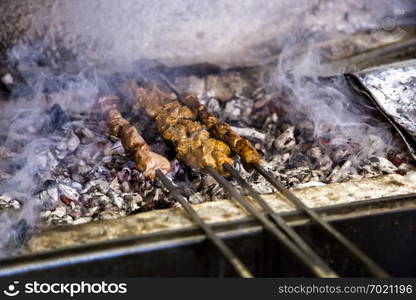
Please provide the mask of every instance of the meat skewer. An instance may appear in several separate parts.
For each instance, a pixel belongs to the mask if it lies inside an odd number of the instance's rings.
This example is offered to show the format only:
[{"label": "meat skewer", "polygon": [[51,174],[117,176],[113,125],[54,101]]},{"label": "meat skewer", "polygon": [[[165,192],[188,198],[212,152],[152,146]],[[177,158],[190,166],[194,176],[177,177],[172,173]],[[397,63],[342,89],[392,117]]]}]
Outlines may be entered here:
[{"label": "meat skewer", "polygon": [[156,170],[159,169],[165,174],[171,172],[171,166],[169,161],[164,157],[156,153],[151,151],[151,147],[146,143],[142,136],[138,133],[137,129],[124,118],[122,116],[114,103],[119,99],[115,96],[107,96],[99,98],[102,113],[106,114],[108,127],[111,134],[120,138],[122,144],[126,152],[136,163],[137,169],[143,173],[147,178],[154,179],[156,176]]},{"label": "meat skewer", "polygon": [[194,94],[189,94],[182,97],[175,87],[165,76],[161,75],[161,78],[177,96],[183,104],[191,108],[196,112],[198,120],[204,125],[205,125],[211,134],[217,139],[226,143],[230,147],[232,151],[239,155],[243,162],[244,166],[247,170],[251,171],[253,165],[260,164],[261,156],[249,140],[240,136],[233,130],[229,124],[222,122],[220,122],[215,114],[209,112],[207,107],[199,102],[198,97]]},{"label": "meat skewer", "polygon": [[[99,99],[99,103],[101,107],[102,112],[107,115],[107,123],[111,134],[119,137],[125,150],[136,162],[138,169],[143,172],[145,176],[152,179],[156,177],[160,180],[169,191],[173,198],[180,203],[188,214],[198,225],[212,243],[222,254],[235,270],[239,276],[247,278],[254,277],[241,260],[235,254],[216,234],[213,230],[197,213],[180,193],[171,180],[165,174],[170,172],[171,167],[169,161],[162,156],[151,151],[150,147],[140,135],[135,127],[122,117],[114,102],[119,99],[114,96],[107,96]],[[148,111],[151,112],[152,106],[148,105]]]},{"label": "meat skewer", "polygon": [[233,130],[229,124],[222,122],[220,122],[215,114],[209,112],[207,107],[199,102],[197,96],[193,94],[190,94],[182,97],[182,101],[186,104],[195,107],[198,114],[198,118],[207,128],[214,137],[224,142],[241,158],[244,163],[246,168],[250,168],[251,165],[260,164],[261,156],[249,140],[240,136]]},{"label": "meat skewer", "polygon": [[[181,101],[198,112],[198,117],[204,125],[211,129],[214,136],[220,139],[227,138],[227,142],[230,146],[243,160],[249,169],[253,168],[260,174],[291,202],[299,209],[306,213],[310,218],[346,248],[367,267],[371,274],[377,277],[389,277],[389,274],[385,271],[376,263],[362,251],[358,248],[341,233],[325,220],[305,204],[295,195],[291,192],[271,173],[263,168],[260,164],[260,156],[255,154],[252,147],[248,147],[242,143],[240,147],[235,148],[233,146],[239,139],[237,134],[234,135],[230,132],[233,130],[225,125],[221,131],[219,127],[215,128],[219,122],[216,116],[208,112],[207,108],[201,105],[196,95],[190,95],[182,97],[175,87],[164,75],[159,76],[175,93]],[[231,137],[223,136],[228,131]],[[226,170],[232,168],[231,166],[225,166]],[[259,203],[264,209],[265,203]],[[241,154],[237,152],[238,148]],[[211,171],[210,174],[216,173]],[[269,207],[266,211],[271,210]]]},{"label": "meat skewer", "polygon": [[128,89],[130,96],[137,100],[138,108],[143,108],[149,117],[153,118],[156,122],[158,130],[163,138],[171,142],[175,146],[178,159],[184,161],[192,167],[199,169],[203,169],[211,167],[217,170],[224,175],[228,173],[223,169],[224,162],[233,165],[234,161],[230,158],[231,150],[224,142],[211,138],[209,133],[203,125],[196,121],[196,114],[188,107],[171,98],[170,95],[161,91],[154,86],[144,88],[138,87],[136,82],[130,82]]}]

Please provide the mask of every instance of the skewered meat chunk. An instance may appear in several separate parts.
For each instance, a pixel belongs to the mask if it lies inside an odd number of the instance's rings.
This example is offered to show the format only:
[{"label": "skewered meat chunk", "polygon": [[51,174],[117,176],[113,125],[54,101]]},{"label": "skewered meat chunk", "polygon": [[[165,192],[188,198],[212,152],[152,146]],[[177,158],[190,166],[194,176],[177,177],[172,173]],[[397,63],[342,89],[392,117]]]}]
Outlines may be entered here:
[{"label": "skewered meat chunk", "polygon": [[124,148],[129,150],[129,151],[134,153],[135,151],[139,149],[144,150],[150,150],[150,148],[143,138],[138,132],[136,128],[132,125],[128,124],[123,126],[121,131],[120,134],[120,138],[122,142]]},{"label": "skewered meat chunk", "polygon": [[216,123],[212,128],[213,135],[219,139],[227,143],[233,151],[239,155],[245,163],[250,165],[259,163],[261,158],[259,154],[251,143],[246,139],[239,136],[236,132],[231,129],[230,125],[224,123],[220,124]]},{"label": "skewered meat chunk", "polygon": [[141,171],[145,176],[149,178],[154,179],[156,175],[155,173],[157,169],[160,169],[163,173],[168,174],[171,170],[171,166],[169,161],[164,157],[154,152],[144,149],[137,149],[134,154],[134,160],[136,164],[137,169]]},{"label": "skewered meat chunk", "polygon": [[151,118],[155,118],[159,114],[162,109],[163,111],[163,105],[174,101],[174,98],[170,95],[159,90],[156,86],[152,85],[148,88],[140,88],[135,81],[127,82],[130,96],[133,96],[136,101],[137,99],[137,108],[143,108],[148,116]]},{"label": "skewered meat chunk", "polygon": [[123,127],[129,124],[127,120],[123,118],[117,109],[113,108],[108,113],[108,125],[110,130],[110,134],[111,134],[118,137],[121,133]]},{"label": "skewered meat chunk", "polygon": [[149,116],[155,119],[157,127],[163,138],[171,142],[175,146],[178,159],[182,160],[194,168],[203,169],[207,167],[211,167],[217,170],[222,174],[227,174],[223,168],[223,164],[227,163],[233,166],[234,162],[229,156],[231,152],[230,148],[224,143],[218,140],[211,138],[209,132],[200,123],[196,121],[196,115],[189,107],[185,106],[174,100],[167,94],[154,87],[146,88],[137,87],[136,92],[136,96],[138,100],[138,107],[143,108]]},{"label": "skewered meat chunk", "polygon": [[119,137],[126,152],[136,163],[137,169],[144,173],[145,176],[152,179],[157,175],[155,173],[158,168],[165,173],[170,172],[171,168],[170,162],[164,157],[154,152],[152,152],[150,147],[139,133],[136,128],[125,119],[124,119],[114,103],[118,98],[108,96],[100,98],[99,102],[103,113],[107,114],[107,123],[111,134]]},{"label": "skewered meat chunk", "polygon": [[191,94],[182,98],[184,102],[191,107],[196,108],[198,114],[198,118],[208,129],[212,133],[214,137],[224,142],[236,153],[240,156],[245,164],[246,169],[251,170],[250,165],[260,163],[261,157],[260,155],[251,143],[247,139],[240,136],[226,123],[220,122],[216,116],[208,111],[207,107],[199,103],[199,101],[196,95]]}]

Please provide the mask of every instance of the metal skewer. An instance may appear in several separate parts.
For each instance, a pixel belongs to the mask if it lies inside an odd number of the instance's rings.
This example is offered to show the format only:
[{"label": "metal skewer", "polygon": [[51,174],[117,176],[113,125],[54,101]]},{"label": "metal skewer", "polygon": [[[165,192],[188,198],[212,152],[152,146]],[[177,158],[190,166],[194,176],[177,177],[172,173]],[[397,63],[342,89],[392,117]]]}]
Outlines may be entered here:
[{"label": "metal skewer", "polygon": [[[275,187],[289,200],[302,210],[314,221],[328,232],[332,236],[337,240],[365,265],[371,274],[377,277],[390,277],[388,273],[379,266],[368,256],[331,225],[320,217],[316,212],[312,210],[307,206],[298,198],[281,184],[275,177],[264,169],[258,164],[254,164],[253,167]],[[160,74],[161,79],[177,96],[180,101],[182,100],[180,93],[174,84],[164,75]],[[300,237],[294,240],[299,246],[304,248],[306,243],[301,244]],[[293,235],[286,230],[285,231],[293,240]],[[251,195],[257,200],[260,197]],[[318,257],[319,261],[315,256],[315,261],[319,262],[320,258]],[[224,179],[225,183],[228,182]],[[243,200],[246,200],[242,197]],[[237,190],[237,194],[239,194]],[[266,211],[266,209],[262,206]]]},{"label": "metal skewer", "polygon": [[300,249],[295,243],[291,240],[278,228],[267,218],[246,200],[244,196],[243,196],[222,176],[212,167],[206,167],[206,172],[212,176],[241,206],[257,218],[265,229],[274,236],[277,240],[281,242],[304,263],[313,273],[319,277],[328,278],[338,277],[337,274],[327,268],[328,267],[323,268],[302,251]]},{"label": "metal skewer", "polygon": [[321,266],[321,268],[327,271],[328,273],[333,272],[334,276],[338,276],[322,259],[304,240],[293,228],[289,226],[281,216],[275,212],[259,194],[249,185],[247,181],[243,179],[237,170],[227,163],[223,164],[224,169],[230,173],[231,175],[248,193],[262,208],[269,216],[279,227],[283,231],[290,237],[297,246],[317,264]]},{"label": "metal skewer", "polygon": [[[275,213],[273,211],[261,197],[252,189],[248,191],[254,199],[255,198],[263,209],[270,215],[275,222],[293,241],[308,258],[315,264],[319,266],[323,273],[316,275],[323,277],[338,277],[338,275],[315,253],[313,249],[309,247],[306,243],[292,228],[288,226],[282,218]],[[174,84],[163,74],[159,74],[159,77],[167,86],[177,97],[179,101],[183,102],[182,97],[180,93]],[[292,241],[286,238],[284,233],[279,230],[279,234],[273,233],[280,241],[283,237],[286,242],[291,243]],[[238,178],[234,176],[236,180],[245,188],[251,188],[242,178]],[[255,209],[247,202],[246,205],[250,205],[252,209],[246,208],[247,210],[253,213]],[[230,165],[226,164],[225,163],[224,168],[232,168]],[[240,196],[240,201],[246,201],[241,195]],[[228,170],[232,176],[233,172]],[[181,103],[185,105],[188,105],[188,103]],[[234,175],[236,174],[239,176],[237,172],[234,172]],[[292,244],[293,248],[297,246]],[[275,226],[272,223],[271,226]],[[225,179],[223,182],[226,183]],[[236,191],[238,195],[240,194]],[[235,199],[239,200],[238,198]]]},{"label": "metal skewer", "polygon": [[239,275],[240,277],[247,278],[252,278],[253,276],[249,270],[226,244],[219,238],[208,224],[204,222],[201,218],[179,191],[168,177],[164,173],[159,170],[156,170],[156,175],[170,192],[170,195],[183,206],[184,209],[189,215],[199,226],[203,230],[207,237],[218,249]]},{"label": "metal skewer", "polygon": [[254,169],[259,173],[266,179],[281,193],[289,200],[296,205],[296,207],[300,209],[306,213],[309,217],[323,228],[328,233],[332,236],[338,241],[346,248],[366,266],[371,274],[377,277],[381,278],[390,277],[388,273],[385,271],[376,263],[342,234],[337,230],[330,224],[318,215],[314,210],[310,208],[299,199],[296,195],[291,192],[281,183],[269,172],[259,165],[253,165]]}]

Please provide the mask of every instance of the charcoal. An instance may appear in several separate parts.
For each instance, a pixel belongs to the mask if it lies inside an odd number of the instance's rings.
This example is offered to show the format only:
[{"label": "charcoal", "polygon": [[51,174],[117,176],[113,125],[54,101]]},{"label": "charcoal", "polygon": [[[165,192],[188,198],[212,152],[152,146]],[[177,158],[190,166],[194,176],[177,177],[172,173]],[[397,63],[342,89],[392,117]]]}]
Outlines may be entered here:
[{"label": "charcoal", "polygon": [[270,95],[266,95],[259,97],[255,97],[257,101],[254,104],[253,108],[256,110],[260,110],[267,111],[265,108],[269,107],[272,102],[272,96]]},{"label": "charcoal", "polygon": [[6,243],[6,248],[12,249],[14,250],[19,248],[23,246],[26,241],[28,240],[29,236],[30,227],[28,223],[25,219],[20,219],[17,223],[13,224],[8,232],[8,240]]},{"label": "charcoal", "polygon": [[309,180],[311,176],[311,170],[307,167],[299,167],[297,168],[286,170],[285,174],[288,178],[288,181],[290,185],[298,184],[299,183],[303,183],[309,181]]},{"label": "charcoal", "polygon": [[201,203],[205,201],[203,196],[199,193],[195,193],[190,196],[189,195],[188,201],[192,204],[196,204]]},{"label": "charcoal", "polygon": [[73,219],[72,216],[68,215],[65,215],[61,220],[62,224],[71,224],[73,223]]},{"label": "charcoal", "polygon": [[48,112],[47,110],[47,117],[45,121],[43,131],[47,133],[51,133],[62,128],[66,123],[70,122],[70,120],[66,113],[64,112],[59,104],[54,104]]},{"label": "charcoal", "polygon": [[2,83],[8,87],[9,87],[13,86],[15,82],[13,77],[12,74],[8,73],[5,73],[5,74],[1,76],[1,83]]},{"label": "charcoal", "polygon": [[71,180],[68,184],[78,192],[82,189],[83,186],[80,183],[76,182],[75,182]]},{"label": "charcoal", "polygon": [[315,127],[312,121],[305,119],[296,124],[296,128],[298,132],[299,131],[301,135],[309,141],[313,141],[315,129]]},{"label": "charcoal", "polygon": [[[60,104],[56,104],[35,122],[28,124],[24,121],[33,117],[33,111],[23,111],[13,120],[13,130],[4,129],[4,135],[0,136],[0,180],[5,190],[13,191],[13,178],[31,162],[35,167],[33,171],[33,182],[39,186],[33,196],[39,204],[39,216],[43,225],[76,225],[98,220],[112,219],[139,212],[181,206],[170,199],[169,194],[158,180],[147,180],[127,156],[119,139],[108,135],[106,121],[95,112],[71,111],[79,106],[72,105],[64,112]],[[271,91],[262,86],[255,87],[243,76],[235,71],[217,75],[213,74],[204,77],[186,76],[176,81],[180,90],[198,93],[202,102],[223,121],[227,121],[238,134],[251,140],[254,146],[263,153],[262,166],[276,176],[287,188],[298,189],[392,173],[404,174],[416,170],[407,153],[399,149],[386,153],[386,140],[370,131],[360,143],[347,140],[342,142],[337,137],[336,128],[315,128],[315,124],[304,111],[294,114],[285,92]],[[119,105],[124,115],[135,124],[155,150],[171,159],[172,171],[170,175],[183,195],[193,204],[223,199],[230,197],[212,177],[189,167],[174,159],[175,154],[172,147],[163,140],[152,122],[140,112],[136,112],[128,101]],[[276,192],[270,183],[256,172],[246,172],[236,157],[236,168],[243,178],[259,193],[267,194]],[[0,212],[19,213],[25,203],[17,192],[12,194],[2,193],[0,197]],[[30,162],[24,154],[32,145],[34,137],[45,134],[34,147]],[[57,91],[47,99],[57,102],[68,96]],[[230,180],[231,184],[241,191],[241,187],[234,181]]]},{"label": "charcoal", "polygon": [[371,157],[369,160],[374,164],[375,164],[380,171],[384,173],[389,174],[395,173],[398,169],[394,164],[387,159],[382,157]]},{"label": "charcoal", "polygon": [[121,185],[121,191],[125,193],[129,193],[131,191],[129,183],[127,181],[123,181]]},{"label": "charcoal", "polygon": [[124,201],[127,203],[129,212],[134,212],[140,208],[140,207],[143,203],[143,198],[137,193],[130,193],[124,195]]},{"label": "charcoal", "polygon": [[244,127],[244,128],[232,126],[230,127],[239,135],[243,137],[247,138],[251,140],[257,140],[263,143],[265,142],[266,136],[265,134],[253,128]]},{"label": "charcoal", "polygon": [[212,112],[218,112],[222,109],[221,108],[220,104],[218,100],[214,98],[210,98],[207,103],[206,105],[209,111]]},{"label": "charcoal", "polygon": [[77,191],[71,187],[66,185],[60,184],[58,186],[59,193],[61,198],[63,198],[63,197],[71,201],[78,201],[79,197],[79,195]]},{"label": "charcoal", "polygon": [[321,159],[323,155],[322,150],[318,147],[313,147],[307,151],[307,153],[310,157],[314,159],[315,162],[319,162]]},{"label": "charcoal", "polygon": [[287,163],[290,159],[291,157],[291,153],[287,152],[286,153],[278,154],[274,155],[272,159],[269,163],[270,165],[275,166],[275,168],[279,170],[285,168],[285,167]]},{"label": "charcoal", "polygon": [[113,195],[110,196],[111,200],[112,198],[113,204],[117,207],[119,208],[117,209],[122,209],[122,208],[124,204],[124,199],[121,197],[113,194]]},{"label": "charcoal", "polygon": [[94,140],[95,135],[94,134],[91,130],[84,126],[76,126],[74,130],[75,133],[78,137],[82,144],[89,144],[93,142]]},{"label": "charcoal", "polygon": [[205,78],[201,78],[193,75],[185,77],[180,77],[175,79],[175,84],[177,88],[182,94],[185,93],[191,93],[199,95],[203,95],[205,92]]},{"label": "charcoal", "polygon": [[318,162],[317,166],[315,167],[324,172],[325,172],[331,169],[333,165],[333,162],[329,156],[329,155],[326,154],[322,156],[322,157]]},{"label": "charcoal", "polygon": [[0,209],[11,209],[18,210],[21,208],[21,204],[18,200],[14,199],[12,195],[5,193],[0,195]]},{"label": "charcoal", "polygon": [[90,181],[90,185],[95,189],[104,194],[106,194],[109,192],[110,188],[110,184],[106,180],[102,179],[98,179],[96,180]]},{"label": "charcoal", "polygon": [[352,161],[349,159],[343,163],[341,167],[337,166],[329,176],[328,178],[328,182],[334,183],[335,182],[340,182],[345,180],[349,177],[351,177],[351,175],[356,174],[356,170],[352,167]]},{"label": "charcoal", "polygon": [[414,166],[408,163],[402,163],[402,165],[401,163],[397,169],[399,172],[403,172],[405,174],[410,171],[414,169]]},{"label": "charcoal", "polygon": [[340,146],[342,147],[338,147],[335,151],[334,150],[331,156],[333,161],[340,162],[346,161],[348,158],[352,153],[351,148],[350,148],[346,146]]},{"label": "charcoal", "polygon": [[113,143],[110,142],[106,144],[106,145],[103,151],[103,154],[107,156],[111,157],[114,155],[119,155],[123,156],[124,154],[124,150],[120,140],[117,138],[115,142]]},{"label": "charcoal", "polygon": [[15,200],[13,200],[10,202],[9,203],[10,207],[16,210],[17,210],[21,208],[21,203],[17,200],[13,199]]},{"label": "charcoal", "polygon": [[251,114],[253,106],[253,100],[244,98],[237,98],[239,99],[234,99],[226,103],[225,107],[221,115],[221,119],[228,122],[235,124],[235,123],[240,124],[249,124],[250,122]]},{"label": "charcoal", "polygon": [[264,87],[259,87],[255,89],[252,93],[252,97],[256,99],[260,99],[264,97],[265,95],[265,91]]},{"label": "charcoal", "polygon": [[52,210],[51,217],[56,216],[57,218],[61,218],[65,216],[66,214],[66,208],[64,206],[61,206],[57,207],[53,212]]},{"label": "charcoal", "polygon": [[72,131],[67,142],[67,148],[69,152],[73,152],[77,149],[80,144],[80,140],[78,136]]},{"label": "charcoal", "polygon": [[38,192],[35,193],[39,196],[39,197],[43,205],[48,206],[53,205],[59,201],[58,183],[54,180],[46,180],[43,184]]},{"label": "charcoal", "polygon": [[294,126],[290,126],[280,135],[275,139],[274,144],[275,149],[281,152],[285,152],[290,151],[294,149],[296,145],[296,142],[294,134],[295,127]]},{"label": "charcoal", "polygon": [[206,92],[208,96],[219,99],[220,101],[225,102],[231,99],[234,95],[233,90],[228,86],[226,84],[221,78],[220,76],[214,75],[209,75],[206,80]]}]

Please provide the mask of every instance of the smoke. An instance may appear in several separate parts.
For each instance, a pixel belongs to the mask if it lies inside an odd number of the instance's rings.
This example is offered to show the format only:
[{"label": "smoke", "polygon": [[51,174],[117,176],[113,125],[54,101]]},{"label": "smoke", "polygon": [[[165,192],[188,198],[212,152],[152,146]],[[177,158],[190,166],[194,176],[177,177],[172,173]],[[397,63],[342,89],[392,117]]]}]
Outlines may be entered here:
[{"label": "smoke", "polygon": [[320,77],[325,66],[322,62],[326,54],[316,46],[316,41],[313,35],[306,39],[301,36],[294,36],[286,45],[279,57],[279,61],[270,79],[270,86],[281,95],[279,104],[286,112],[285,116],[292,124],[296,124],[306,119],[313,123],[313,136],[314,140],[325,144],[328,151],[342,147],[349,149],[351,153],[357,153],[352,159],[356,165],[372,156],[385,156],[389,151],[399,149],[403,146],[393,135],[392,127],[380,114],[367,98],[355,92],[340,71],[340,76],[326,77]]},{"label": "smoke", "polygon": [[28,236],[30,230],[34,229],[38,223],[41,210],[47,206],[57,205],[58,197],[48,197],[48,201],[41,201],[40,193],[46,181],[54,182],[58,179],[53,172],[60,164],[61,137],[72,133],[75,122],[68,115],[82,114],[93,110],[99,91],[108,88],[104,81],[93,71],[87,69],[77,74],[56,73],[48,67],[42,66],[42,53],[35,48],[24,45],[18,45],[9,52],[9,61],[25,80],[16,84],[13,89],[10,101],[1,103],[0,118],[0,125],[2,129],[0,140],[1,151],[8,151],[10,157],[0,157],[0,170],[5,171],[10,177],[5,180],[0,181],[0,198],[17,200],[21,207],[18,211],[6,210],[0,212],[0,221],[2,225],[0,229],[0,257],[7,255],[20,247]]},{"label": "smoke", "polygon": [[[352,34],[379,28],[384,16],[394,16],[394,10],[408,12],[414,5],[412,0],[398,0],[393,2],[388,0],[359,1],[353,0],[338,1],[330,0],[240,0],[236,1],[226,0],[171,0],[167,2],[162,0],[151,1],[137,0],[114,1],[110,0],[75,0],[71,1],[59,0],[37,0],[17,3],[13,0],[3,0],[0,9],[6,20],[17,20],[5,24],[5,36],[11,35],[10,41],[34,44],[47,56],[49,63],[62,65],[64,61],[78,62],[82,67],[91,66],[106,68],[127,69],[133,67],[132,62],[140,60],[156,60],[171,66],[205,63],[215,64],[225,67],[261,63],[265,59],[277,54],[285,46],[287,38],[300,32],[312,34],[323,41],[330,33],[332,38],[345,38]],[[401,15],[397,17],[398,26],[404,16]],[[277,45],[269,42],[273,40],[277,40]]]}]

